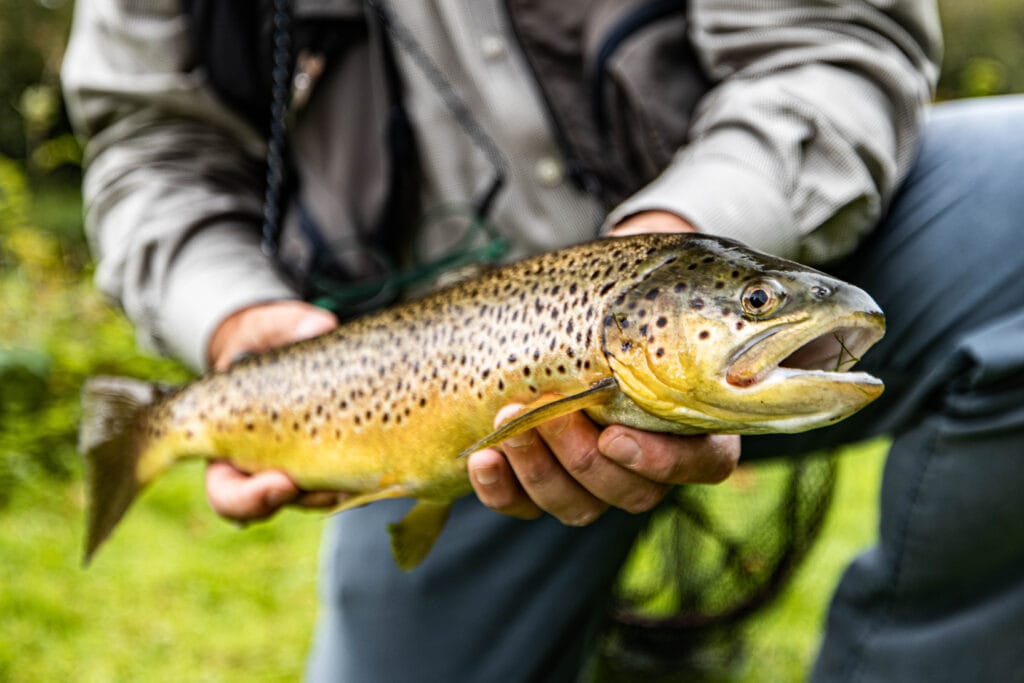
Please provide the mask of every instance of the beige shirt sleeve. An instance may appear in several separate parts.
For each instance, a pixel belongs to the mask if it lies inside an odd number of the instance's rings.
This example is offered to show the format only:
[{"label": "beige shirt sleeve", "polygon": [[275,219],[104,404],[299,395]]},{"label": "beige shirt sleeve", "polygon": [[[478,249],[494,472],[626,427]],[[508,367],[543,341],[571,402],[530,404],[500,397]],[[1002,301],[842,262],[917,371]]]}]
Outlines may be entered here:
[{"label": "beige shirt sleeve", "polygon": [[80,0],[76,5],[74,26],[62,73],[65,94],[76,128],[88,137],[84,189],[87,234],[98,262],[96,280],[101,289],[120,304],[136,325],[142,345],[179,357],[198,370],[206,367],[206,346],[215,327],[231,312],[259,302],[296,296],[260,250],[261,198],[263,141],[258,134],[217,100],[207,88],[201,71],[191,69],[189,42],[177,0]]},{"label": "beige shirt sleeve", "polygon": [[827,263],[850,253],[876,222],[913,161],[922,117],[936,81],[941,50],[940,28],[934,3],[927,0],[882,0],[850,2],[731,0],[690,0],[690,33],[706,72],[716,84],[699,104],[689,142],[660,177],[611,213],[609,225],[645,209],[663,209],[682,215],[703,231],[732,237],[758,248],[811,263]]}]

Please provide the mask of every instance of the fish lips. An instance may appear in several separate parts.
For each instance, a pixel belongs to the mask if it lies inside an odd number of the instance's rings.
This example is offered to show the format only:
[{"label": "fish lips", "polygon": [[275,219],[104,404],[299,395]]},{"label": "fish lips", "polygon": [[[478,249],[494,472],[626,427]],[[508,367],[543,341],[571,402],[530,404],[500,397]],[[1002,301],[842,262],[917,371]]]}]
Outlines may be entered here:
[{"label": "fish lips", "polygon": [[726,380],[730,385],[739,388],[753,387],[774,374],[784,379],[797,377],[846,384],[854,384],[878,388],[877,393],[881,394],[882,382],[868,373],[848,371],[885,333],[884,317],[879,311],[857,312],[816,325],[806,325],[804,321],[784,323],[764,331],[735,352],[729,362]]}]

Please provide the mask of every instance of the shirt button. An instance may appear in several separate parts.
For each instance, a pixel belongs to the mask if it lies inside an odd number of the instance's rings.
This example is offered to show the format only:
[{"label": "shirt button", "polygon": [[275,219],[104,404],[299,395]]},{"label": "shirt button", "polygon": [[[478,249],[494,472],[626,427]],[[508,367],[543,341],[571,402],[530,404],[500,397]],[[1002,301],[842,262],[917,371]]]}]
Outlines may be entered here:
[{"label": "shirt button", "polygon": [[542,186],[551,188],[560,185],[564,178],[564,168],[561,162],[557,159],[553,157],[543,157],[536,162],[534,169],[534,176],[537,182]]},{"label": "shirt button", "polygon": [[490,34],[482,37],[480,43],[480,49],[485,59],[494,60],[504,56],[506,48],[504,39],[496,35]]}]

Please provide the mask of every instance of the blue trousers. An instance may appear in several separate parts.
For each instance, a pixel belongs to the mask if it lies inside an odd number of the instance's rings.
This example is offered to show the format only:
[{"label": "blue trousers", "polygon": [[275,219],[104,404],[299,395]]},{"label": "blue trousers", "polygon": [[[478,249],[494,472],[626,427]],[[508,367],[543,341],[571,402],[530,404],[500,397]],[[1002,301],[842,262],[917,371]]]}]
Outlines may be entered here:
[{"label": "blue trousers", "polygon": [[[1024,96],[941,105],[932,110],[918,161],[881,226],[837,273],[871,292],[888,314],[888,334],[859,364],[886,381],[886,394],[868,409],[835,427],[795,436],[746,438],[745,457],[801,453],[885,433],[894,439],[882,482],[880,540],[849,566],[833,599],[824,644],[812,676],[816,682],[1024,681]],[[525,523],[494,514],[469,498],[459,501],[438,545],[420,568],[408,575],[396,570],[390,558],[384,526],[402,515],[409,503],[389,501],[346,513],[333,520],[323,548],[322,613],[307,675],[309,682],[370,682],[573,681],[584,664],[593,628],[643,519],[612,510],[587,529],[566,528],[549,518]]]}]

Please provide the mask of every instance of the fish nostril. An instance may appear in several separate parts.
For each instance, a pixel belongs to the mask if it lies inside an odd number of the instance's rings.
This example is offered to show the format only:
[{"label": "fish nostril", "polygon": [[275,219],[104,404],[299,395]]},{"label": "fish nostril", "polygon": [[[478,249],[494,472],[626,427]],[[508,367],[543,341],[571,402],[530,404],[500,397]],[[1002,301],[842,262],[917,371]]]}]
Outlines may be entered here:
[{"label": "fish nostril", "polygon": [[813,296],[817,299],[825,299],[833,294],[833,290],[827,287],[821,286],[814,286],[811,291]]}]

